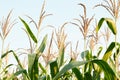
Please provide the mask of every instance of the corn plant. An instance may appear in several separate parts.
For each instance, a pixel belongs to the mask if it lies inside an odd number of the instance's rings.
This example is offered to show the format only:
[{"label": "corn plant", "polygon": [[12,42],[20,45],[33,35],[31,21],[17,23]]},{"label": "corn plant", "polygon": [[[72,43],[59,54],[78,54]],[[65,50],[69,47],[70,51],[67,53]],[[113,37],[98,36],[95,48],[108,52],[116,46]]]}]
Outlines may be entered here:
[{"label": "corn plant", "polygon": [[[85,5],[80,3],[84,10],[84,14],[83,15],[79,14],[81,19],[73,19],[79,23],[74,22],[70,22],[73,24],[77,26],[82,33],[84,40],[84,49],[81,53],[77,52],[79,43],[77,42],[75,51],[72,51],[72,43],[68,42],[67,41],[67,35],[70,35],[65,32],[65,27],[68,23],[69,22],[65,22],[58,30],[54,28],[54,32],[53,30],[50,40],[48,34],[47,34],[42,38],[39,39],[40,33],[42,29],[42,23],[45,18],[52,14],[46,14],[45,10],[44,12],[45,6],[45,2],[44,0],[40,14],[38,24],[32,17],[28,16],[26,16],[30,19],[30,23],[34,23],[37,34],[35,34],[28,22],[26,22],[23,18],[19,17],[19,19],[24,26],[23,30],[24,30],[28,37],[30,46],[26,53],[27,57],[27,65],[23,65],[19,57],[18,53],[14,50],[10,50],[4,51],[4,45],[1,54],[2,53],[0,61],[0,68],[4,68],[0,70],[0,79],[5,80],[56,80],[116,80],[120,79],[120,76],[118,72],[117,73],[116,63],[118,63],[116,59],[120,52],[120,43],[116,41],[111,42],[106,48],[106,50],[103,54],[102,58],[100,58],[100,54],[102,54],[103,47],[99,47],[99,49],[93,46],[97,45],[98,41],[100,28],[101,28],[104,22],[106,22],[107,26],[106,26],[115,36],[117,35],[116,22],[116,21],[110,18],[101,18],[93,31],[92,35],[90,34],[91,35],[88,34],[90,29],[90,24],[94,18],[93,19],[94,16],[90,17],[92,18],[87,18],[86,7]],[[116,1],[110,0],[110,4],[107,0],[103,0],[109,5],[107,6],[103,4],[95,6],[101,6],[107,9],[111,14],[113,16],[117,19],[118,15],[119,12],[113,12],[116,11],[114,10],[119,11],[119,1],[116,5]],[[11,12],[10,12],[7,17],[6,21],[2,23],[1,21],[2,28],[2,32],[0,34],[4,44],[4,40],[5,40],[8,34],[15,23],[9,24],[10,20],[10,16]],[[3,64],[3,59],[9,54],[13,54],[14,57],[17,63],[17,65],[11,64],[6,65],[5,67],[1,64]],[[12,66],[15,66],[15,69],[12,74],[8,74],[8,68]],[[69,60],[65,55],[68,48],[69,49],[71,56]],[[98,52],[94,53],[94,47]],[[79,54],[82,59],[81,60],[76,58],[80,58],[78,56]],[[91,40],[87,42],[87,38],[89,39],[90,36]],[[105,40],[108,40],[109,36],[107,34],[107,39]],[[68,46],[68,45],[70,44],[70,50]],[[86,45],[90,43],[90,46]],[[88,46],[89,47],[91,48],[89,50]],[[41,42],[39,41],[42,40]]]},{"label": "corn plant", "polygon": [[6,18],[2,17],[4,18],[0,21],[0,25],[1,29],[0,32],[0,36],[2,43],[0,58],[0,76],[1,78],[0,79],[5,79],[10,75],[11,75],[8,71],[9,67],[14,65],[12,64],[8,64],[8,57],[6,54],[5,58],[1,58],[3,57],[1,55],[8,51],[9,51],[9,47],[5,48],[5,41],[8,36],[10,33],[10,32],[15,24],[16,24],[16,21],[14,20],[12,21],[11,17],[12,13],[12,9],[8,14]]},{"label": "corn plant", "polygon": [[[95,6],[97,7],[98,6],[102,6],[104,8],[111,14],[114,19],[115,23],[116,26],[117,24],[117,22],[119,18],[119,14],[120,10],[119,12],[120,8],[120,0],[107,0],[109,1],[105,0],[103,1],[107,4],[99,4]],[[119,53],[118,52],[114,53],[114,54],[116,58],[113,60],[115,60],[116,70],[120,69],[119,68],[119,64],[118,59],[119,61]],[[117,35],[115,35],[115,43],[117,40]],[[116,46],[116,52],[118,50]],[[119,71],[118,70],[118,72],[119,72]]]}]

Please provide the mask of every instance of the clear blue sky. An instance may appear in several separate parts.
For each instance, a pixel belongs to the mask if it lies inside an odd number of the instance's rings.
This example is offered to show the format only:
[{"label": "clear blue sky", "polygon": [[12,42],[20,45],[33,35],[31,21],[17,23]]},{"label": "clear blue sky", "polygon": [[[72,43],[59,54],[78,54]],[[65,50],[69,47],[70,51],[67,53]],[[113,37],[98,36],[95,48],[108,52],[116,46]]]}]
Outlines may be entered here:
[{"label": "clear blue sky", "polygon": [[[19,22],[18,16],[20,16],[26,20],[27,20],[25,16],[23,15],[28,15],[30,16],[37,21],[39,19],[39,15],[42,3],[43,3],[43,0],[0,0],[0,19],[1,21],[2,17],[7,15],[10,10],[13,9],[12,15],[12,19],[16,18],[18,22],[13,29],[13,30],[10,34],[10,35],[7,40],[8,42],[5,44],[9,44],[10,42],[11,47],[16,49],[18,47],[20,48],[25,46],[25,48],[27,44],[28,46],[28,40],[26,39],[27,37],[23,30],[20,28],[23,27],[23,24]],[[81,3],[82,3],[86,5],[87,7],[88,17],[92,16],[92,15],[96,14],[95,17],[98,18],[102,17],[103,16],[107,16],[106,11],[103,11],[105,10],[100,8],[92,9],[94,5],[101,2],[103,0],[46,0],[46,4],[45,9],[47,13],[52,13],[53,15],[45,19],[44,23],[43,21],[43,26],[47,25],[45,24],[50,25],[48,24],[55,26],[56,28],[63,24],[64,22],[68,21],[72,21],[73,18],[79,18],[79,14],[82,14],[83,8],[76,4]],[[72,43],[77,43],[75,42],[79,39],[81,39],[81,37],[75,36],[81,33],[75,28],[71,28],[71,25],[69,25],[69,27],[67,31],[71,37],[71,39],[77,40]]]},{"label": "clear blue sky", "polygon": [[[30,16],[35,20],[37,21],[39,18],[39,16],[41,8],[43,1],[44,0],[0,0],[0,20],[2,20],[2,17],[7,15],[12,8],[13,10],[12,15],[12,19],[17,19],[17,22],[19,22],[15,25],[10,33],[9,37],[6,39],[5,44],[6,42],[5,47],[9,44],[10,44],[9,48],[14,50],[20,48],[29,48],[29,44],[27,36],[23,30],[20,28],[23,28],[23,25],[18,18],[19,16],[23,18],[23,19],[27,21],[29,19],[25,17],[25,15],[29,15]],[[94,8],[92,7],[98,3],[100,3],[104,0],[46,0],[46,4],[45,9],[46,13],[52,13],[53,15],[45,19],[42,25],[42,27],[46,26],[47,25],[52,25],[56,27],[57,28],[61,26],[64,22],[68,21],[68,22],[73,20],[73,18],[80,18],[79,15],[79,14],[83,14],[83,9],[82,7],[78,5],[78,3],[82,3],[86,5],[87,9],[87,13],[88,17],[90,17],[95,14],[95,15],[94,19],[95,17],[98,21],[101,17],[111,17],[108,12],[104,9],[99,7],[99,8],[92,9]],[[74,49],[75,47],[75,45],[78,40],[80,41],[79,46],[81,48],[83,48],[83,38],[80,36],[82,36],[78,29],[75,26],[71,25],[67,25],[67,29],[65,30],[69,35],[67,40],[72,42]],[[47,29],[41,34],[47,34],[52,31],[48,29]],[[1,39],[0,41],[0,51],[1,49]],[[95,25],[96,24],[91,24],[91,26]],[[84,50],[79,49],[80,51],[80,52]],[[13,61],[12,58],[11,60]],[[33,27],[32,29],[34,29]]]}]

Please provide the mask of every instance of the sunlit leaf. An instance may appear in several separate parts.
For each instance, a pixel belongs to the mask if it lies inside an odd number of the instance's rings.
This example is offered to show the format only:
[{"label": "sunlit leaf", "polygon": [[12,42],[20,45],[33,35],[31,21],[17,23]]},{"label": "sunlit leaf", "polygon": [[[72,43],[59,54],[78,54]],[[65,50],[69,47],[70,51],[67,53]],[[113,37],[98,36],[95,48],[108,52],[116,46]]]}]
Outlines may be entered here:
[{"label": "sunlit leaf", "polygon": [[79,66],[81,66],[89,62],[93,63],[94,64],[95,63],[96,64],[103,70],[104,74],[106,80],[115,80],[115,74],[111,68],[108,64],[108,63],[102,60],[93,60],[89,61],[77,61],[71,62],[63,67],[61,70],[62,71],[59,71],[53,79],[54,80],[56,80],[62,76],[62,74],[63,74],[69,70]]},{"label": "sunlit leaf", "polygon": [[30,36],[35,43],[39,42],[37,40],[37,39],[31,30],[29,26],[23,19],[19,17],[20,21],[21,20],[25,27]]},{"label": "sunlit leaf", "polygon": [[71,62],[63,67],[61,70],[62,71],[59,71],[53,79],[54,80],[56,80],[62,76],[62,74],[63,74],[69,70],[76,67],[86,64],[88,61],[80,61],[82,62],[78,61],[74,61],[76,62]]},{"label": "sunlit leaf", "polygon": [[37,51],[38,56],[41,52],[42,54],[46,46],[47,38],[47,34],[43,39],[38,49],[37,50]]},{"label": "sunlit leaf", "polygon": [[114,21],[112,19],[108,18],[101,18],[99,21],[99,22],[96,28],[96,32],[98,32],[102,25],[104,21],[106,22],[109,28],[115,36],[117,33],[116,25]]},{"label": "sunlit leaf", "polygon": [[28,54],[28,70],[29,76],[30,76],[34,75],[32,73],[33,68],[36,55],[37,54]]},{"label": "sunlit leaf", "polygon": [[108,63],[102,60],[94,60],[90,62],[95,63],[103,70],[104,74],[105,80],[115,80],[115,73],[114,72],[108,64]]},{"label": "sunlit leaf", "polygon": [[112,42],[109,46],[104,54],[103,59],[105,61],[109,60],[108,59],[112,54],[112,52],[115,47],[115,42]]}]

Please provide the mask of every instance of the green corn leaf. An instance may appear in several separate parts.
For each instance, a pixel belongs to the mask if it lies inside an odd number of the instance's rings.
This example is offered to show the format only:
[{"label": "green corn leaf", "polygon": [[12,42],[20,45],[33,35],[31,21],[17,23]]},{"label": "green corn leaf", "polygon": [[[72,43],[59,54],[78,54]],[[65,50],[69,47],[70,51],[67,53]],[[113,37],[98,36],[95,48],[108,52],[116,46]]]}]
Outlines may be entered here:
[{"label": "green corn leaf", "polygon": [[40,68],[43,72],[44,73],[46,74],[47,73],[45,69],[40,62],[39,65]]},{"label": "green corn leaf", "polygon": [[14,51],[13,50],[9,50],[11,51],[8,51],[0,56],[2,57],[0,58],[4,58],[4,57],[8,55],[6,54],[13,53],[14,56],[19,66],[23,69],[22,65],[19,59],[18,58],[18,57]]},{"label": "green corn leaf", "polygon": [[13,64],[10,64],[6,66],[0,74],[4,73],[9,67],[13,66]]},{"label": "green corn leaf", "polygon": [[99,21],[99,22],[96,28],[96,32],[98,32],[102,25],[105,19],[106,18],[101,18]]},{"label": "green corn leaf", "polygon": [[103,70],[105,77],[106,80],[115,80],[115,74],[111,68],[108,64],[108,63],[102,60],[92,60],[90,61],[77,61],[71,62],[63,67],[61,70],[62,71],[59,71],[53,79],[54,80],[56,80],[62,76],[62,74],[63,74],[69,70],[74,68],[85,64],[89,62],[94,64],[95,63],[96,64]]},{"label": "green corn leaf", "polygon": [[103,49],[103,47],[99,47],[97,54],[97,56],[98,58]]},{"label": "green corn leaf", "polygon": [[[25,76],[27,76],[28,79],[30,79],[28,75],[27,72],[24,72],[23,68],[24,69],[19,59],[18,59],[18,57],[15,52],[12,50],[6,52],[6,53],[2,54],[1,58],[3,58],[8,55],[7,54],[13,53],[14,56],[17,62],[19,67],[21,68],[19,69],[22,75],[22,72],[23,72],[23,74],[25,74]],[[11,78],[15,77],[17,73],[19,73],[19,71],[15,73],[15,75],[13,75],[10,77]],[[11,66],[11,65],[10,66]],[[23,71],[22,70],[23,70]],[[9,80],[9,79],[8,80]]]},{"label": "green corn leaf", "polygon": [[46,46],[47,38],[47,34],[43,39],[38,49],[37,50],[37,51],[38,56],[41,52],[42,54]]},{"label": "green corn leaf", "polygon": [[33,73],[32,76],[33,76],[32,80],[38,80],[39,78],[39,67],[38,62],[38,58],[36,56],[34,63],[32,73]]},{"label": "green corn leaf", "polygon": [[58,66],[59,68],[63,65],[64,61],[64,49],[66,49],[62,46],[59,50],[58,62]]},{"label": "green corn leaf", "polygon": [[38,64],[38,57],[37,59],[36,54],[28,54],[28,72],[31,79],[32,80],[38,80],[39,76],[38,78],[39,74],[38,76],[39,72],[38,67],[39,69]]},{"label": "green corn leaf", "polygon": [[83,78],[82,74],[78,68],[73,68],[72,71],[75,75],[77,79],[78,80],[83,80]]},{"label": "green corn leaf", "polygon": [[93,76],[92,80],[100,80],[100,74],[97,73],[99,72],[95,70],[94,72],[93,70]]},{"label": "green corn leaf", "polygon": [[92,80],[92,77],[90,73],[88,72],[87,71],[84,75],[84,79],[82,80]]},{"label": "green corn leaf", "polygon": [[12,80],[19,75],[23,73],[27,74],[26,73],[28,72],[24,69],[23,69],[21,70],[20,70],[11,75],[7,80]]},{"label": "green corn leaf", "polygon": [[28,54],[28,70],[29,76],[33,77],[31,76],[33,75],[32,72],[35,60],[36,54]]},{"label": "green corn leaf", "polygon": [[120,79],[119,73],[116,71],[116,66],[112,58],[109,59],[110,61],[109,60],[111,67],[115,74],[118,79]]},{"label": "green corn leaf", "polygon": [[101,18],[99,21],[99,22],[96,28],[96,32],[98,32],[102,25],[104,21],[106,22],[109,28],[115,36],[117,33],[116,25],[114,21],[112,19],[108,18]]},{"label": "green corn leaf", "polygon": [[108,64],[108,63],[103,60],[93,60],[90,62],[97,64],[100,68],[101,69],[103,70],[104,74],[104,80],[115,80],[115,76],[116,77],[114,72]]},{"label": "green corn leaf", "polygon": [[81,58],[84,59],[89,60],[91,55],[89,51],[90,50],[85,50],[87,51],[83,51],[81,54]]},{"label": "green corn leaf", "polygon": [[115,42],[112,42],[109,46],[104,54],[104,55],[102,59],[105,61],[109,60],[108,59],[112,54],[112,52],[115,47]]},{"label": "green corn leaf", "polygon": [[55,75],[59,72],[57,61],[58,60],[54,60],[56,61],[50,62],[50,70],[52,78],[56,76]]},{"label": "green corn leaf", "polygon": [[19,18],[24,25],[28,33],[34,42],[37,43],[38,42],[37,39],[31,30],[29,26],[23,19],[19,17]]},{"label": "green corn leaf", "polygon": [[63,67],[61,70],[62,71],[59,71],[53,79],[54,80],[56,80],[62,76],[62,74],[63,74],[69,70],[76,67],[86,64],[88,61],[74,61],[76,62],[71,62]]},{"label": "green corn leaf", "polygon": [[105,19],[108,26],[113,33],[115,36],[117,32],[117,31],[115,22],[111,19],[109,18],[107,18]]}]

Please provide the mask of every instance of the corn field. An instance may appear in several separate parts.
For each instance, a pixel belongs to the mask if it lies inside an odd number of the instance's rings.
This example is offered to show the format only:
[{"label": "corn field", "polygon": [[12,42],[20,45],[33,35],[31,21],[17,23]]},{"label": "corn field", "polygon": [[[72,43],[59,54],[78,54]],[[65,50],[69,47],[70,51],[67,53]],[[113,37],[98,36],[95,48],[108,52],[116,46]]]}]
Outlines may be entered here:
[{"label": "corn field", "polygon": [[[40,10],[40,14],[37,21],[32,17],[34,16],[25,15],[24,18],[20,16],[18,16],[15,20],[13,16],[14,10],[14,9],[9,11],[7,16],[3,17],[0,21],[0,39],[2,44],[0,45],[1,47],[0,52],[0,80],[120,80],[120,51],[119,28],[120,4],[120,0],[101,0],[104,2],[102,3],[94,4],[92,9],[96,10],[99,8],[106,10],[110,16],[111,17],[102,16],[98,19],[96,19],[96,14],[89,16],[88,17],[87,7],[84,3],[80,3],[76,4],[82,11],[80,12],[79,17],[71,19],[71,21],[67,21],[57,27],[53,25],[46,24],[46,26],[43,26],[44,20],[46,19],[50,19],[46,17],[50,17],[54,16],[53,14],[49,13],[46,12],[46,6],[47,0],[44,0]],[[22,25],[22,26],[21,31],[22,29],[24,35],[19,35],[26,37],[28,41],[23,45],[27,45],[27,47],[14,49],[10,48],[10,44],[6,44],[7,39],[10,35],[11,31],[15,28],[14,26],[18,24],[18,23]],[[81,39],[77,41],[71,36],[70,35],[69,31],[66,30],[71,27],[76,29],[75,30],[79,32],[80,33],[75,36]],[[24,39],[20,39],[18,43],[24,42]],[[46,29],[50,30],[50,34],[46,32]],[[102,10],[101,13],[97,13],[102,15]],[[67,38],[71,37],[73,38],[68,39]],[[77,42],[74,42],[76,44],[73,44],[73,41]],[[28,43],[29,45],[26,44]]]}]

